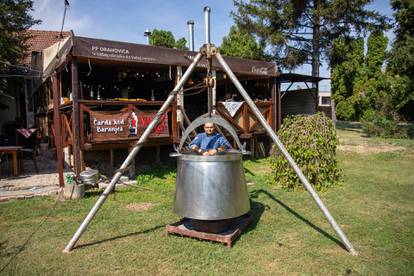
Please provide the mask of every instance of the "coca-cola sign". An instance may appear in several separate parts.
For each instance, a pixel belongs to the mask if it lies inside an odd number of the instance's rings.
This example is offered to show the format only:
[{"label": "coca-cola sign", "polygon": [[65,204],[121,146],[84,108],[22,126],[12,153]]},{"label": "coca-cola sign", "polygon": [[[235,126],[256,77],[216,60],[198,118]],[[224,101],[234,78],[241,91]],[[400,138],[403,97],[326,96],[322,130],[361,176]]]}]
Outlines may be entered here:
[{"label": "coca-cola sign", "polygon": [[259,67],[253,66],[251,70],[252,73],[260,75],[268,75],[268,68],[266,67]]}]

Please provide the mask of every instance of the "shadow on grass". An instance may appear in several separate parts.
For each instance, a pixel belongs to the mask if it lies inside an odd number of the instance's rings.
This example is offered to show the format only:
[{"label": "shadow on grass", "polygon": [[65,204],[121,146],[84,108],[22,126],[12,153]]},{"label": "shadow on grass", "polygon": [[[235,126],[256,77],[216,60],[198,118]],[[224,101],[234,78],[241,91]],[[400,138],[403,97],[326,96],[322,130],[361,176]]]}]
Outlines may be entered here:
[{"label": "shadow on grass", "polygon": [[[92,189],[85,191],[84,199],[85,198],[98,197],[102,195],[103,194],[105,189]],[[132,189],[129,188],[133,186],[131,185],[130,185],[126,187],[128,188],[126,189],[116,189],[115,192],[115,194],[113,190],[109,193],[107,197],[108,199],[111,198],[115,200],[116,200],[116,194],[121,194],[131,192]]]},{"label": "shadow on grass", "polygon": [[252,216],[252,221],[250,225],[248,226],[244,232],[247,233],[255,229],[261,217],[265,210],[266,209],[270,209],[269,206],[264,205],[261,203],[256,201],[250,200],[251,208],[250,212],[249,212]]},{"label": "shadow on grass", "polygon": [[156,164],[152,167],[149,169],[138,173],[137,176],[142,175],[150,175],[154,177],[162,179],[166,179],[166,176],[176,172],[176,163],[174,162],[163,162],[165,163]]},{"label": "shadow on grass", "polygon": [[[8,267],[10,263],[17,259],[18,255],[26,249],[26,247],[29,243],[35,234],[41,229],[43,225],[51,216],[57,205],[59,201],[57,199],[49,209],[49,211],[41,222],[36,225],[36,227],[29,235],[25,240],[21,246],[16,246],[9,249],[13,251],[4,255],[6,256],[11,256],[10,258],[0,270],[0,274]],[[1,246],[0,250],[3,251],[6,249],[2,248],[6,245],[1,244]]]},{"label": "shadow on grass", "polygon": [[[121,194],[128,193],[132,191],[147,192],[153,192],[153,190],[149,188],[144,187],[134,184],[128,184],[121,188],[119,188],[115,187],[115,193],[113,188],[108,194],[107,198],[112,198],[110,199],[116,200],[117,198],[117,194]],[[84,198],[98,197],[102,195],[104,192],[106,188],[90,188],[85,191]]]},{"label": "shadow on grass", "polygon": [[158,225],[144,230],[131,233],[129,233],[122,235],[101,240],[88,243],[79,245],[74,247],[74,249],[78,249],[80,248],[92,246],[100,244],[107,242],[111,242],[112,241],[129,237],[139,235],[148,233],[164,227],[165,227],[165,224],[161,224],[163,225]]},{"label": "shadow on grass", "polygon": [[336,123],[336,127],[339,129],[356,130],[354,131],[363,129],[362,128],[362,124],[360,122],[342,121],[337,121]]},{"label": "shadow on grass", "polygon": [[251,171],[248,169],[244,167],[244,172],[247,174],[251,174],[249,175],[255,176],[255,174]]},{"label": "shadow on grass", "polygon": [[305,218],[287,205],[278,199],[273,195],[266,190],[262,189],[258,189],[260,190],[255,190],[251,192],[250,193],[250,197],[253,198],[258,198],[259,194],[264,194],[267,196],[286,210],[290,213],[321,234],[325,237],[329,239],[337,244],[342,248],[345,250],[347,250],[346,248],[341,241],[337,239],[328,233],[324,230],[317,226],[307,219]]}]

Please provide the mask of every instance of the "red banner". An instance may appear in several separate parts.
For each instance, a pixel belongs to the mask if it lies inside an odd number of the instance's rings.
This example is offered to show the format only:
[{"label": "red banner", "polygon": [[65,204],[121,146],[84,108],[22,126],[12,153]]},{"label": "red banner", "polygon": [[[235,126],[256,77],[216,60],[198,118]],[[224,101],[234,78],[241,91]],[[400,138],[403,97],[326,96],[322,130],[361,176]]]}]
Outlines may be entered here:
[{"label": "red banner", "polygon": [[[90,124],[92,137],[92,141],[95,142],[112,141],[130,139],[139,139],[143,133],[156,115],[157,111],[139,111],[120,111],[114,112],[102,111],[90,112]],[[154,129],[150,135],[151,138],[164,137],[169,137],[168,119],[166,114],[161,117],[159,124]]]}]

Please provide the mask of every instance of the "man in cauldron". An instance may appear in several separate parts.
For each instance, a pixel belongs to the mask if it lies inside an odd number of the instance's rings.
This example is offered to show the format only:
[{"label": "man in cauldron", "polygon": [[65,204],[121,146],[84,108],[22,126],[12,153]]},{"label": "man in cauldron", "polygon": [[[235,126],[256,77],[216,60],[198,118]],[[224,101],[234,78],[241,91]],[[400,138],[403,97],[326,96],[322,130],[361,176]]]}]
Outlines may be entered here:
[{"label": "man in cauldron", "polygon": [[202,155],[207,156],[214,155],[218,153],[223,152],[228,149],[232,149],[230,143],[220,134],[215,131],[215,127],[213,123],[208,122],[204,124],[204,132],[197,135],[191,142],[189,146],[192,151]]}]

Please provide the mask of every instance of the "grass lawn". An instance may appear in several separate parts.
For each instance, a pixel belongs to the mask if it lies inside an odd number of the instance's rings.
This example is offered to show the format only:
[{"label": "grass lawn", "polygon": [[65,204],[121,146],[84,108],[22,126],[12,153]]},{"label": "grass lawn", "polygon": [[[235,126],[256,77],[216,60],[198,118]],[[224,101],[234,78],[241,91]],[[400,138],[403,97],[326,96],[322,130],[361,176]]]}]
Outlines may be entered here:
[{"label": "grass lawn", "polygon": [[344,184],[333,188],[320,195],[359,253],[356,257],[349,254],[341,246],[336,235],[306,192],[289,192],[269,184],[267,180],[270,174],[269,163],[266,159],[245,162],[245,167],[251,172],[246,174],[255,222],[237,241],[231,249],[219,244],[176,236],[167,236],[164,226],[179,219],[172,211],[175,175],[174,167],[159,168],[140,178],[145,181],[141,189],[128,188],[111,195],[78,243],[76,248],[68,255],[61,252],[97,198],[97,193],[88,193],[87,197],[79,201],[58,201],[50,197],[0,203],[0,274],[8,275],[47,274],[81,275],[88,274],[233,274],[359,274],[414,275],[414,144],[412,140],[372,139],[363,137],[360,132],[352,130],[339,130],[342,146],[354,146],[361,143],[372,148],[388,145],[387,150],[373,151],[353,151],[351,147],[338,151],[339,163],[344,173]]}]

